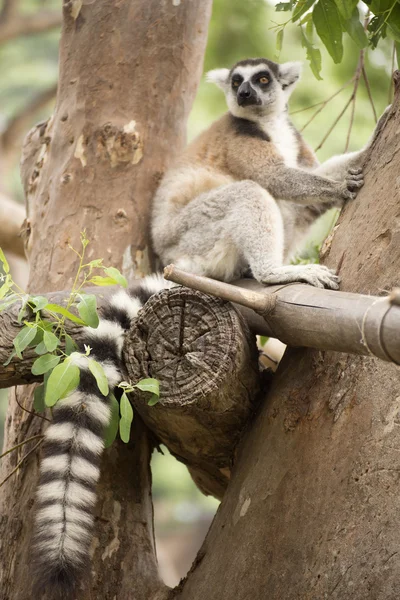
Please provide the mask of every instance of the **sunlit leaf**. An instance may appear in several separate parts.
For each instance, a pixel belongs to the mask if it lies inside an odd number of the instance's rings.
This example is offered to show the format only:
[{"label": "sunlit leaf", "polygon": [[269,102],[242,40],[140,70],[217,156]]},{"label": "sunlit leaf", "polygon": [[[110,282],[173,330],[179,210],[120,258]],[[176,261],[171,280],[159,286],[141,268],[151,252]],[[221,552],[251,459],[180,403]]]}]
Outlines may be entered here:
[{"label": "sunlit leaf", "polygon": [[111,277],[93,276],[88,282],[98,286],[105,286],[116,285],[117,281],[113,278]]},{"label": "sunlit leaf", "polygon": [[108,276],[112,278],[120,285],[125,288],[127,287],[127,282],[126,278],[122,275],[118,269],[114,267],[104,267],[103,269],[107,276]]},{"label": "sunlit leaf", "polygon": [[26,349],[29,344],[35,337],[37,333],[37,324],[31,327],[27,326],[23,327],[14,339],[13,342],[17,356],[22,359],[22,352]]},{"label": "sunlit leaf", "polygon": [[89,358],[88,363],[89,368],[92,374],[95,378],[99,389],[101,393],[105,396],[107,396],[109,392],[109,387],[106,375],[103,368],[101,364],[94,360]]},{"label": "sunlit leaf", "polygon": [[139,389],[142,391],[149,392],[158,396],[159,396],[159,381],[156,379],[150,378],[146,378],[148,379],[143,379],[133,386],[134,387]]},{"label": "sunlit leaf", "polygon": [[45,399],[46,406],[54,406],[58,400],[64,397],[78,387],[80,379],[80,370],[71,360],[67,359],[65,361],[57,365],[51,373],[47,381]]},{"label": "sunlit leaf", "polygon": [[53,313],[59,314],[80,325],[85,325],[85,322],[81,319],[63,307],[56,304],[51,304],[51,303],[47,305],[46,309],[50,312],[55,312]]},{"label": "sunlit leaf", "polygon": [[49,331],[45,331],[43,337],[43,342],[46,348],[49,352],[53,352],[57,347],[60,343],[60,341],[56,335]]},{"label": "sunlit leaf", "polygon": [[42,296],[38,296],[36,297],[31,297],[29,298],[29,302],[30,304],[34,304],[33,312],[36,312],[42,310],[47,306],[49,302],[48,299]]},{"label": "sunlit leaf", "polygon": [[46,354],[41,356],[35,360],[32,366],[31,371],[34,375],[39,375],[43,374],[52,369],[61,361],[61,357],[53,354]]},{"label": "sunlit leaf", "polygon": [[2,249],[0,247],[0,261],[2,264],[3,269],[6,274],[8,274],[10,270],[8,262],[6,258]]},{"label": "sunlit leaf", "polygon": [[97,328],[99,324],[99,318],[97,312],[97,303],[96,296],[92,294],[80,294],[81,301],[77,305],[77,309],[81,318],[83,319],[86,324],[93,328]]},{"label": "sunlit leaf", "polygon": [[147,403],[150,407],[155,405],[160,402],[160,399],[158,395],[154,394],[155,395],[152,395],[150,399],[149,399]]}]

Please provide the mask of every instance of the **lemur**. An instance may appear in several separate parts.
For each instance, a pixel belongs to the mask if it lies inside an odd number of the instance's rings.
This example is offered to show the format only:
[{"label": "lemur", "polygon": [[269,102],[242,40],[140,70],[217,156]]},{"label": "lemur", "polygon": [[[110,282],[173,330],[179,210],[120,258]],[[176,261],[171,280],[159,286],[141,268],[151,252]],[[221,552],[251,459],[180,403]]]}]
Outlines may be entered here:
[{"label": "lemur", "polygon": [[241,276],[250,268],[253,277],[263,284],[283,284],[293,282],[305,282],[318,287],[339,288],[338,278],[331,270],[319,264],[287,265],[290,254],[313,221],[328,209],[354,197],[363,184],[362,164],[367,150],[379,131],[380,123],[367,147],[360,151],[333,157],[320,166],[315,155],[291,122],[288,115],[288,100],[300,77],[302,63],[294,62],[279,64],[264,58],[240,60],[230,69],[217,69],[208,73],[208,81],[214,83],[224,91],[229,111],[190,144],[163,178],[154,199],[152,215],[152,236],[154,248],[164,265],[170,263],[194,273],[228,281]]},{"label": "lemur", "polygon": [[[282,283],[304,281],[317,286],[338,288],[338,277],[321,265],[281,266],[294,241],[315,218],[331,206],[341,205],[344,200],[353,198],[363,182],[361,166],[365,150],[334,158],[319,166],[313,153],[290,122],[287,113],[287,101],[300,75],[300,63],[277,64],[266,59],[252,59],[238,62],[231,70],[221,69],[209,73],[209,79],[225,90],[229,112],[190,145],[172,169],[167,172],[154,199],[152,230],[155,249],[165,262],[172,262],[194,272],[230,281],[249,266],[255,278],[264,283]],[[36,591],[45,590],[51,600],[75,598],[81,575],[87,568],[94,518],[93,514],[101,456],[104,448],[104,433],[110,419],[110,401],[99,392],[94,379],[83,359],[79,364],[81,371],[79,387],[55,405],[52,422],[45,433],[38,491],[33,560],[36,566]],[[91,347],[91,356],[103,366],[111,392],[121,379],[121,358],[124,336],[140,309],[151,295],[173,285],[158,276],[144,278],[137,289],[113,295],[104,309],[98,329],[87,327],[83,334],[84,343]]]},{"label": "lemur", "polygon": [[[80,370],[80,382],[78,388],[56,404],[53,410],[53,419],[45,433],[36,502],[35,532],[33,542],[33,562],[35,566],[35,578],[34,587],[39,596],[45,590],[49,599],[74,600],[81,577],[88,568],[90,546],[94,521],[93,511],[96,501],[96,486],[100,473],[100,462],[104,447],[104,432],[110,420],[110,409],[109,398],[101,394],[85,360],[81,360],[79,364]],[[111,392],[122,379],[121,368],[121,356],[124,337],[137,313],[150,296],[174,285],[155,275],[145,278],[137,287],[127,291],[122,290],[113,295],[103,310],[98,328],[85,327],[79,351],[85,352],[84,343],[91,346],[90,356],[101,364],[106,374]]]}]

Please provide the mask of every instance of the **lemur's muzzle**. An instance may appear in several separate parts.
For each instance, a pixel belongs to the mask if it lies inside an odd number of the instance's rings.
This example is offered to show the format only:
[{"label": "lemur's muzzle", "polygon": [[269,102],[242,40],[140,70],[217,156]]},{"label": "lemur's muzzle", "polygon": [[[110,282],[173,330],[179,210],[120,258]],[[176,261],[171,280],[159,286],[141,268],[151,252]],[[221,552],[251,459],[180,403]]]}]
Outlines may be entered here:
[{"label": "lemur's muzzle", "polygon": [[239,106],[246,106],[259,104],[260,102],[256,92],[249,82],[243,82],[240,86],[237,93],[237,101]]}]

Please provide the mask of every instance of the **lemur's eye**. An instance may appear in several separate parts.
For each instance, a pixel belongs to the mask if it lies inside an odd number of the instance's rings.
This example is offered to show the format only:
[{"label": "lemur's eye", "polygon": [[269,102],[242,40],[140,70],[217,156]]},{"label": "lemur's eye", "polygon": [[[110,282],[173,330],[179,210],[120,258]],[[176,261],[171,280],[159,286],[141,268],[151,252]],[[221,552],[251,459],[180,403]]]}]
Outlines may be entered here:
[{"label": "lemur's eye", "polygon": [[268,77],[264,76],[263,76],[259,78],[259,83],[263,84],[267,84],[269,81]]},{"label": "lemur's eye", "polygon": [[239,87],[240,83],[240,81],[238,80],[233,80],[232,82],[232,86],[236,88],[237,87]]}]

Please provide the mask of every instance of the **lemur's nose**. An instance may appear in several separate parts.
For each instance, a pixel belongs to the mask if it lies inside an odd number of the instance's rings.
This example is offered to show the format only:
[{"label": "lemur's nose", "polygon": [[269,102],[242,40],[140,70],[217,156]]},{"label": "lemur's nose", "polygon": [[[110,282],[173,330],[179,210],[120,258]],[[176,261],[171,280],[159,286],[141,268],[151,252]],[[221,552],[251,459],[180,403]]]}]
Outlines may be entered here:
[{"label": "lemur's nose", "polygon": [[248,82],[244,82],[240,87],[239,91],[238,92],[238,96],[241,98],[249,98],[251,94],[251,87],[249,83]]}]

